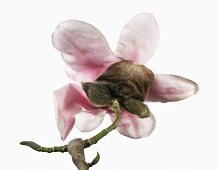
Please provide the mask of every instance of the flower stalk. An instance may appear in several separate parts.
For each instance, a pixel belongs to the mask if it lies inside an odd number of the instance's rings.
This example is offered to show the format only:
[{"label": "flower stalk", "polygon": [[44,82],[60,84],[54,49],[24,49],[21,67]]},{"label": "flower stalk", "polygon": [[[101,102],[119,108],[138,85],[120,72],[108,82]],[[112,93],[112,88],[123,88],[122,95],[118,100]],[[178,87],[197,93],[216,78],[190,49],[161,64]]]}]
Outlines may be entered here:
[{"label": "flower stalk", "polygon": [[88,147],[94,144],[95,144],[101,139],[113,130],[116,129],[122,117],[120,107],[118,102],[116,101],[118,100],[113,100],[110,102],[110,106],[112,110],[116,113],[116,117],[117,116],[115,121],[107,128],[101,131],[101,132],[94,136],[88,139],[84,140],[84,141],[86,145],[86,147]]}]

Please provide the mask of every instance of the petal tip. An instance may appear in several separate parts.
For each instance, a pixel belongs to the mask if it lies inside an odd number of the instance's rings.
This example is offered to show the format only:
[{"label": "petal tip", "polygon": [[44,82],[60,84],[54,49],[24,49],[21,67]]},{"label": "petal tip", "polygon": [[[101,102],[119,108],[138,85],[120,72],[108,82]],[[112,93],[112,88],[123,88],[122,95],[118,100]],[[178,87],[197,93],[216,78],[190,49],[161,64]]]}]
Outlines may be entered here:
[{"label": "petal tip", "polygon": [[64,141],[66,138],[62,136],[61,135],[61,139]]},{"label": "petal tip", "polygon": [[140,12],[142,13],[138,13],[137,16],[142,16],[147,17],[154,18],[154,15],[152,13],[146,12]]},{"label": "petal tip", "polygon": [[198,84],[194,82],[195,84],[194,85],[195,89],[194,94],[197,94],[199,90],[200,89]]}]

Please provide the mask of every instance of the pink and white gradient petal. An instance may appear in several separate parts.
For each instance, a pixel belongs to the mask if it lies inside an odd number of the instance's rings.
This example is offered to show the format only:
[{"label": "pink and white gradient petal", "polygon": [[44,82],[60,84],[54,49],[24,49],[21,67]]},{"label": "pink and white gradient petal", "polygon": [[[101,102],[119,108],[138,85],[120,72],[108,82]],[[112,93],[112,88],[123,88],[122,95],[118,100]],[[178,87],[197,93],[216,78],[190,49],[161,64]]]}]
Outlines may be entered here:
[{"label": "pink and white gradient petal", "polygon": [[194,82],[190,80],[180,76],[175,75],[163,74],[155,74],[154,80],[151,85],[148,91],[145,101],[154,102],[170,102],[182,100],[194,94],[199,90],[199,86]]},{"label": "pink and white gradient petal", "polygon": [[61,137],[64,141],[67,136],[73,127],[75,123],[75,115],[79,113],[83,110],[86,110],[93,113],[94,114],[102,111],[92,105],[86,95],[82,88],[80,86],[73,84],[69,84],[55,91],[54,92],[54,99],[55,105],[56,119],[59,131],[60,131]]},{"label": "pink and white gradient petal", "polygon": [[144,64],[151,58],[157,47],[159,40],[160,35],[158,26],[155,19],[153,15],[149,13],[142,13],[137,15],[133,18],[126,24],[121,32],[117,48],[115,52],[115,55],[126,60],[131,60],[136,62],[140,64]]},{"label": "pink and white gradient petal", "polygon": [[[121,134],[128,137],[136,139],[144,137],[146,137],[152,133],[155,128],[156,124],[155,117],[154,119],[153,113],[150,117],[146,118],[140,118],[136,115],[130,113],[124,110],[122,110],[122,118],[120,123],[118,124],[117,131]],[[113,113],[114,114],[109,113],[112,121],[113,121],[116,119],[116,115]]]},{"label": "pink and white gradient petal", "polygon": [[102,33],[93,26],[87,23],[75,20],[69,20],[59,24],[59,25],[54,32],[52,36],[53,42],[54,47],[60,51],[65,62],[73,72],[76,72],[76,74],[70,75],[70,72],[68,71],[67,75],[74,80],[91,81],[95,80],[102,72],[112,64],[120,60],[114,56],[106,40]]}]

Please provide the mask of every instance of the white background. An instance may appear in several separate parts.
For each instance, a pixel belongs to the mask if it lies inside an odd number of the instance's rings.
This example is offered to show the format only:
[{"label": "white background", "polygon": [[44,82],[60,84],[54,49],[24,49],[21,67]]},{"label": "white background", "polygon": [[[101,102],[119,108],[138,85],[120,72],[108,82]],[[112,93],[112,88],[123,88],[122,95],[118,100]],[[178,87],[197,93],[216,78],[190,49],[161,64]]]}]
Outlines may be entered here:
[{"label": "white background", "polygon": [[38,153],[26,147],[18,145],[21,140],[33,140],[45,146],[49,146],[66,144],[69,140],[78,137],[88,138],[111,123],[108,116],[101,126],[94,132],[83,134],[74,128],[65,142],[61,141],[56,125],[53,104],[52,91],[59,88],[69,82],[64,71],[64,64],[58,51],[53,48],[51,41],[51,35],[57,25],[62,21],[69,19],[76,19],[88,22],[96,26],[107,38],[111,47],[115,49],[120,31],[125,23],[139,12],[149,12],[153,13],[160,27],[161,37],[158,48],[154,56],[147,64],[155,73],[170,73],[180,75],[191,79],[198,83],[200,87],[199,93],[183,101],[168,104],[154,103],[148,104],[157,119],[157,127],[151,136],[137,140],[125,137],[114,131],[86,152],[88,162],[94,157],[97,150],[101,155],[101,161],[91,169],[100,170],[124,170],[136,169],[141,170],[212,170],[217,169],[216,159],[217,155],[217,134],[216,89],[217,85],[216,80],[217,68],[216,64],[217,50],[217,6],[214,0],[145,0],[141,1],[135,0],[117,1],[113,0],[105,1],[98,0],[85,1],[61,0],[57,1],[51,0],[39,0],[35,1],[26,0],[10,1],[0,1],[0,105],[0,158],[0,170],[70,170],[75,168],[68,154],[55,153],[51,154],[43,153]]}]

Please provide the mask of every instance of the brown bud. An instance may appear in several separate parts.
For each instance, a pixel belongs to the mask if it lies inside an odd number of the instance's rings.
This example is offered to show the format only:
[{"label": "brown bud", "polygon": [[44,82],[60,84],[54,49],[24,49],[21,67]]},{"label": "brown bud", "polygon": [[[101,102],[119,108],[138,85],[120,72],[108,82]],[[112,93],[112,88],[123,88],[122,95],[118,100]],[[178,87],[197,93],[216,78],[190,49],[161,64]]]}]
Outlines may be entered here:
[{"label": "brown bud", "polygon": [[96,82],[101,82],[111,84],[114,86],[111,89],[111,95],[112,95],[117,98],[132,98],[143,101],[147,92],[149,86],[153,80],[154,76],[154,75],[151,70],[147,68],[143,65],[136,64],[135,62],[128,60],[123,60],[123,61],[116,63],[111,66],[98,78],[97,78]]},{"label": "brown bud", "polygon": [[116,99],[120,102],[120,106],[129,112],[137,115],[141,118],[145,118],[151,115],[149,110],[147,106],[143,102],[149,87],[154,78],[154,75],[151,70],[147,68],[143,65],[136,64],[135,62],[129,60],[126,60],[116,63],[111,66],[94,82],[86,82],[81,84],[87,96],[90,100],[95,106],[100,107],[108,106],[112,100]]}]

